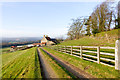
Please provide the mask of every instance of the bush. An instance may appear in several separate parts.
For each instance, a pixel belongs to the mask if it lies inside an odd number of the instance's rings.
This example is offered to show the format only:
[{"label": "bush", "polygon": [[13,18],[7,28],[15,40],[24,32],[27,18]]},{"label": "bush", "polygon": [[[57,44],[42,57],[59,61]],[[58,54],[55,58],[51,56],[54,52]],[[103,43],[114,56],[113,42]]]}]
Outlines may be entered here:
[{"label": "bush", "polygon": [[92,32],[95,37],[96,32],[97,33],[99,33],[99,30],[97,29],[93,29],[93,31]]}]

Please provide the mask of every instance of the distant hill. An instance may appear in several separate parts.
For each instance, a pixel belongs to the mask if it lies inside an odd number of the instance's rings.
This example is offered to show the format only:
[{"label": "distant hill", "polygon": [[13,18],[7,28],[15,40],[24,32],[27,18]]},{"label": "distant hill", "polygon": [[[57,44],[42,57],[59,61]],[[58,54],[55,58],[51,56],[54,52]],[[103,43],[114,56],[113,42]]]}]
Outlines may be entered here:
[{"label": "distant hill", "polygon": [[12,43],[17,42],[21,42],[30,41],[34,41],[41,40],[42,37],[22,37],[18,38],[20,37],[16,38],[18,37],[14,38],[7,38],[3,37],[2,40],[2,42],[12,42],[10,43],[14,42]]},{"label": "distant hill", "polygon": [[2,38],[2,40],[0,42],[0,48],[3,47],[1,48],[13,46],[23,45],[35,43],[41,42],[39,41],[43,38],[41,37],[21,37],[19,38]]},{"label": "distant hill", "polygon": [[120,30],[120,29],[118,30],[119,29],[115,29],[110,31],[104,32],[99,33],[94,36],[93,35],[89,36],[86,36],[77,40],[71,40],[65,41],[59,44],[60,45],[64,45],[77,46],[83,46],[81,45],[88,46],[110,46],[114,47],[115,46],[115,42],[118,38],[118,33]]}]

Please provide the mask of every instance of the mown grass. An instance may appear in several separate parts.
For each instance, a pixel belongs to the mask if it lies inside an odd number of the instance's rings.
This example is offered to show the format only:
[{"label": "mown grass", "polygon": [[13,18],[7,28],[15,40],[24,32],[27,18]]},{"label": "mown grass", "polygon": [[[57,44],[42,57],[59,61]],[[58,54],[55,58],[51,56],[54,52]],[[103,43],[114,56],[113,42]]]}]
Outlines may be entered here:
[{"label": "mown grass", "polygon": [[115,69],[114,67],[104,66],[106,65],[99,64],[92,62],[84,60],[83,60],[80,58],[67,54],[53,50],[45,47],[43,48],[48,51],[54,55],[65,61],[66,61],[75,66],[79,68],[92,75],[98,78],[120,78],[120,71],[116,70]]},{"label": "mown grass", "polygon": [[58,63],[51,57],[41,49],[40,50],[44,56],[48,63],[49,65],[50,63],[50,66],[54,69],[55,73],[60,77],[58,78],[75,78],[75,76],[74,76],[70,73],[63,67]]},{"label": "mown grass", "polygon": [[39,62],[37,53],[37,49],[35,47],[30,49],[19,51],[13,52],[11,53],[7,53],[2,55],[3,64],[2,67],[2,78],[41,78],[41,74]]},{"label": "mown grass", "polygon": [[27,53],[25,52],[29,50],[22,50],[24,51],[19,51],[6,53],[5,51],[5,53],[0,55],[2,58],[2,66],[3,66],[16,58],[25,53]]}]

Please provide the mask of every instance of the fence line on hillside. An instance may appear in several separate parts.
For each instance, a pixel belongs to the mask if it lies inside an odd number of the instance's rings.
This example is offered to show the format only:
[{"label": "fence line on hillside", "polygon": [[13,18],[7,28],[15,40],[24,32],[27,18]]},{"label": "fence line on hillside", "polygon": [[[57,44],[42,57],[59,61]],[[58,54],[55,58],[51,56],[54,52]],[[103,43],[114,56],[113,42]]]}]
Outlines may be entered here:
[{"label": "fence line on hillside", "polygon": [[[61,45],[49,47],[52,49],[65,53],[78,57],[80,57],[82,59],[98,63],[98,64],[102,64],[107,65],[113,67],[115,66],[115,69],[120,70],[120,41],[118,40],[117,40],[115,45],[117,46],[113,47],[107,47],[93,46],[63,46]],[[99,51],[102,49],[108,50],[106,49],[114,50],[115,52],[116,53],[105,52]]]}]

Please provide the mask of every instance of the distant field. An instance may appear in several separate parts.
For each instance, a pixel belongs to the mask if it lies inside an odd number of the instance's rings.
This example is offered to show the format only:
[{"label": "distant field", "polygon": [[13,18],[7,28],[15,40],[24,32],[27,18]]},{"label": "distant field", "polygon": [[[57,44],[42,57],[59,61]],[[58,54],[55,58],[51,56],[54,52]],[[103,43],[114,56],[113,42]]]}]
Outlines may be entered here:
[{"label": "distant field", "polygon": [[2,54],[7,53],[11,52],[10,51],[10,47],[8,47],[0,49],[1,52],[2,50]]},{"label": "distant field", "polygon": [[41,74],[40,67],[38,59],[37,52],[36,48],[35,47],[30,49],[19,51],[13,52],[2,54],[2,77],[5,78],[41,78]]}]

